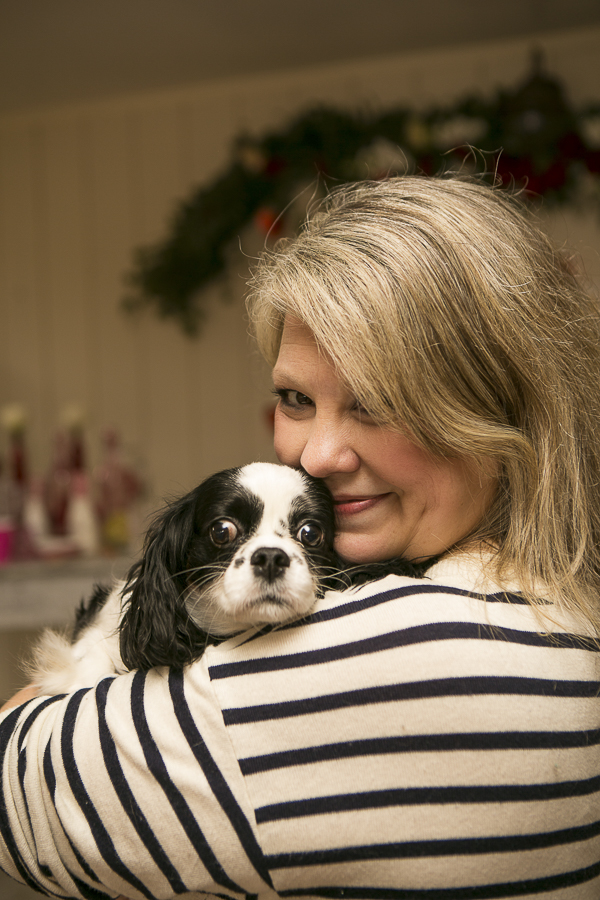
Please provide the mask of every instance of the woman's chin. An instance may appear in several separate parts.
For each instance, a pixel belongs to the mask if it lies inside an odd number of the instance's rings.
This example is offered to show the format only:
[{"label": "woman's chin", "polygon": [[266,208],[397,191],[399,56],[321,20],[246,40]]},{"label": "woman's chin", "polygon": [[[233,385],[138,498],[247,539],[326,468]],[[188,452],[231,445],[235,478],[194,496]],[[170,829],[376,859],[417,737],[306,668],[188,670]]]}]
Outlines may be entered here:
[{"label": "woman's chin", "polygon": [[399,542],[394,544],[382,537],[345,533],[337,534],[335,542],[335,549],[344,562],[348,564],[363,564],[379,562],[404,555],[404,548]]}]

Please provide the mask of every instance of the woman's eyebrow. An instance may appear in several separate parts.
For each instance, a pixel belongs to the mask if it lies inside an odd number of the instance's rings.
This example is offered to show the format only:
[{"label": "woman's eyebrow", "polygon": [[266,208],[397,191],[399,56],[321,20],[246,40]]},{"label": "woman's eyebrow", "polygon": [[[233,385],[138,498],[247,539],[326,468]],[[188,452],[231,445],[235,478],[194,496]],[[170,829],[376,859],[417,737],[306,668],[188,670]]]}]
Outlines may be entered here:
[{"label": "woman's eyebrow", "polygon": [[277,380],[288,381],[293,382],[298,380],[297,372],[293,374],[287,370],[283,367],[277,368],[279,367],[275,366],[272,371],[272,377],[273,381]]}]

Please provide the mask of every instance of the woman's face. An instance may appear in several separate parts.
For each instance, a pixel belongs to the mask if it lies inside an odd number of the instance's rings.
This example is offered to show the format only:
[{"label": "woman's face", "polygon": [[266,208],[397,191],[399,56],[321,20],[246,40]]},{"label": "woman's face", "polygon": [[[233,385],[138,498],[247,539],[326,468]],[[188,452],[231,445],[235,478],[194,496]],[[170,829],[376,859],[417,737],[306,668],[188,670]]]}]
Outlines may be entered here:
[{"label": "woman's face", "polygon": [[419,559],[439,554],[467,535],[479,523],[495,492],[496,478],[471,461],[436,458],[404,436],[375,423],[359,405],[339,378],[329,358],[318,349],[311,331],[297,319],[287,317],[285,323],[280,351],[273,373],[274,386],[280,398],[275,415],[275,450],[282,463],[302,467],[310,474],[324,479],[334,497],[337,522],[336,549],[347,562],[371,562],[399,556],[409,559]]}]

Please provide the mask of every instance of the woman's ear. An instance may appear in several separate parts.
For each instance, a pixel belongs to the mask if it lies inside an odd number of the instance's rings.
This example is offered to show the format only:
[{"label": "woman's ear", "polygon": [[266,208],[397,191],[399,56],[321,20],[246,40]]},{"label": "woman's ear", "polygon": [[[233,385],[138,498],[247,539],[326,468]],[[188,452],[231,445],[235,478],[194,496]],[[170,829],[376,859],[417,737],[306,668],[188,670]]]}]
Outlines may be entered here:
[{"label": "woman's ear", "polygon": [[188,585],[187,569],[190,544],[194,536],[197,496],[195,491],[172,503],[154,522],[147,533],[142,559],[130,571],[124,593],[127,597],[120,633],[120,648],[123,661],[128,668],[145,670],[162,665],[180,668],[199,655],[198,647],[203,647],[207,637],[190,619],[185,602]]}]

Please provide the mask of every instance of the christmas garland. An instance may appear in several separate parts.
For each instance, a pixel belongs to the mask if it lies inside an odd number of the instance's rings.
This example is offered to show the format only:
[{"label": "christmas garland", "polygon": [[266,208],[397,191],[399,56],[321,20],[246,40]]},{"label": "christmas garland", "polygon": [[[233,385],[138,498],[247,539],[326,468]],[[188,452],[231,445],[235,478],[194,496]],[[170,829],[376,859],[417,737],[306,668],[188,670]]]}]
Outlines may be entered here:
[{"label": "christmas garland", "polygon": [[205,316],[201,289],[222,275],[241,231],[252,221],[270,236],[295,229],[294,200],[308,184],[327,185],[412,172],[432,174],[460,168],[472,172],[487,172],[504,185],[521,187],[530,199],[544,198],[544,203],[562,204],[590,198],[600,206],[600,103],[579,111],[570,108],[560,82],[544,73],[538,53],[530,76],[513,91],[500,91],[492,100],[471,96],[450,107],[438,107],[422,112],[401,108],[370,116],[317,107],[298,117],[285,131],[269,134],[258,140],[244,135],[236,141],[231,166],[211,184],[199,188],[176,210],[168,236],[159,245],[138,249],[129,281],[133,291],[124,302],[128,310],[151,304],[161,317],[174,318],[188,335],[197,334]]}]

